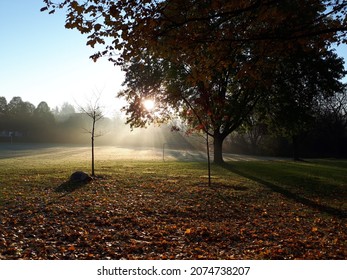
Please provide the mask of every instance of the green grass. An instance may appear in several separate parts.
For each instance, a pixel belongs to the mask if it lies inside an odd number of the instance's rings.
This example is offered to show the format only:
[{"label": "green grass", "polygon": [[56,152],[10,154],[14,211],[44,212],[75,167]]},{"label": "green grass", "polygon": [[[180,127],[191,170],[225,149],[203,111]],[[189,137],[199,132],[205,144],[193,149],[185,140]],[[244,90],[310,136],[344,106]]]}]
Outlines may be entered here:
[{"label": "green grass", "polygon": [[334,207],[342,211],[347,211],[347,161],[329,160],[312,160],[307,162],[293,162],[289,161],[269,162],[239,162],[233,166],[230,170],[235,172],[247,178],[247,177],[259,182],[266,186],[271,184],[295,195],[318,201],[327,206]]},{"label": "green grass", "polygon": [[2,215],[0,219],[0,258],[11,259],[211,259],[347,259],[347,232],[346,228],[347,198],[347,161],[319,160],[306,162],[272,161],[232,162],[222,166],[212,166],[212,188],[208,188],[206,163],[199,162],[115,160],[110,157],[110,150],[97,152],[96,170],[97,178],[87,185],[71,185],[67,181],[73,170],[90,170],[88,150],[64,151],[60,148],[42,152],[34,151],[15,157],[0,159],[0,206]]}]

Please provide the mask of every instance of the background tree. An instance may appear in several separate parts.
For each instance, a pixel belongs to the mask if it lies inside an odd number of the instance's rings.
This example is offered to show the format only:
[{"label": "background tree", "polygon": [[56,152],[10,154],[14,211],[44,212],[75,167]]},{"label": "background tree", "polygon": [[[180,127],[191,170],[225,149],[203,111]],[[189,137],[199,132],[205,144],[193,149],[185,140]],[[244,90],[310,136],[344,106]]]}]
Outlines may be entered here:
[{"label": "background tree", "polygon": [[73,114],[77,112],[76,111],[73,105],[70,104],[66,102],[64,102],[61,107],[59,114],[64,116],[68,116]]},{"label": "background tree", "polygon": [[255,112],[249,116],[237,130],[237,135],[240,136],[247,146],[247,144],[251,147],[246,152],[253,154],[259,154],[262,146],[262,142],[264,138],[268,133],[268,126],[266,122],[263,114],[259,114],[258,112]]},{"label": "background tree", "polygon": [[18,97],[13,97],[7,105],[9,114],[13,116],[18,115],[22,114],[20,113],[25,113],[25,105],[22,99],[23,98],[16,96]]},{"label": "background tree", "polygon": [[35,108],[35,106],[29,102],[24,102],[21,97],[13,97],[10,101],[7,106],[8,114],[8,130],[13,131],[17,131],[23,134],[29,133],[30,129],[33,125],[33,118],[32,118]]},{"label": "background tree", "polygon": [[316,108],[316,115],[315,124],[312,130],[312,134],[311,138],[317,141],[311,141],[316,145],[312,148],[317,148],[313,151],[318,155],[323,156],[346,157],[347,155],[347,145],[346,147],[347,139],[347,87],[345,87],[343,91],[336,94],[326,99],[320,97],[317,101]]},{"label": "background tree", "polygon": [[5,130],[7,128],[8,116],[7,101],[5,97],[0,96],[0,131]]},{"label": "background tree", "polygon": [[1,96],[0,97],[0,113],[2,116],[6,114],[7,112],[7,101],[5,97]]},{"label": "background tree", "polygon": [[38,126],[42,128],[39,129],[46,130],[44,129],[50,130],[54,127],[55,123],[54,115],[53,114],[50,108],[46,102],[45,101],[41,101],[36,108],[33,113],[33,117],[34,117],[36,121]]},{"label": "background tree", "polygon": [[34,124],[32,128],[35,135],[34,137],[38,140],[43,141],[49,141],[53,139],[55,134],[55,129],[56,129],[54,116],[50,108],[46,102],[42,100],[35,109],[33,113],[33,120]]},{"label": "background tree", "polygon": [[273,76],[273,81],[268,93],[261,101],[256,110],[260,110],[267,117],[267,123],[272,134],[280,135],[289,137],[292,141],[293,147],[293,157],[298,160],[299,156],[299,147],[302,137],[309,128],[313,125],[316,113],[316,101],[318,97],[325,100],[342,93],[344,86],[340,79],[346,74],[343,64],[343,59],[339,58],[332,50],[319,50],[311,49],[311,51],[297,51],[295,57],[281,59],[277,61],[277,69]]}]

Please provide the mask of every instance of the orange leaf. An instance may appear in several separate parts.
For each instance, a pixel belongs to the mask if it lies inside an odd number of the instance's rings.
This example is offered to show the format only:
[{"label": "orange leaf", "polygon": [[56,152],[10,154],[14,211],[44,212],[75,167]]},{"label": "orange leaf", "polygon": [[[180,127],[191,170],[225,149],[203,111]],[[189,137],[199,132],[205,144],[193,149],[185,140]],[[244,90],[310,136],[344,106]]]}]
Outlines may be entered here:
[{"label": "orange leaf", "polygon": [[72,245],[67,249],[70,251],[74,251],[75,249],[74,245]]}]

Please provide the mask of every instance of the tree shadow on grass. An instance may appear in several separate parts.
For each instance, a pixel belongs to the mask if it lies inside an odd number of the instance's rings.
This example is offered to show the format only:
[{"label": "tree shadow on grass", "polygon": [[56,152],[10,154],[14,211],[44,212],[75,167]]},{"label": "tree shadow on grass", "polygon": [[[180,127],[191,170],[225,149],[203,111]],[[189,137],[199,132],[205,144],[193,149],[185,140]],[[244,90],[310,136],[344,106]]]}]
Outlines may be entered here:
[{"label": "tree shadow on grass", "polygon": [[56,187],[54,191],[58,193],[70,193],[75,191],[81,188],[87,184],[86,182],[74,182],[69,180],[63,183]]},{"label": "tree shadow on grass", "polygon": [[59,198],[54,199],[45,205],[46,206],[51,205],[57,203],[58,200],[72,193],[89,183],[87,182],[76,182],[69,180],[61,184],[54,189],[54,192],[62,194],[58,197]]},{"label": "tree shadow on grass", "polygon": [[206,155],[202,152],[191,150],[168,150],[167,153],[168,156],[170,156],[179,161],[186,161],[190,162],[192,161],[201,162],[206,160]]},{"label": "tree shadow on grass", "polygon": [[193,183],[192,186],[200,188],[211,188],[217,190],[226,190],[243,191],[247,191],[249,188],[245,186],[238,185],[232,184],[227,184],[218,182],[214,182],[212,177],[212,179],[211,186],[209,186],[208,182],[201,182]]},{"label": "tree shadow on grass", "polygon": [[222,167],[238,175],[256,182],[259,183],[273,191],[282,195],[289,199],[290,199],[309,207],[320,211],[320,212],[324,213],[340,218],[347,218],[347,212],[336,208],[325,205],[320,204],[307,198],[301,196],[286,189],[282,187],[255,176],[236,169],[236,168],[226,162]]}]

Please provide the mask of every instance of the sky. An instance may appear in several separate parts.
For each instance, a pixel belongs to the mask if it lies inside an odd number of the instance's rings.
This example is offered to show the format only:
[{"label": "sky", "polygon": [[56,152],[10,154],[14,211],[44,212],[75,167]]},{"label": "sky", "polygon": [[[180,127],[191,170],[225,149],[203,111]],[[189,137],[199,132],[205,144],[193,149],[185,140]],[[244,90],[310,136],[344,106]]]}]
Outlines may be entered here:
[{"label": "sky", "polygon": [[[76,103],[81,105],[95,93],[100,92],[102,97],[101,103],[106,107],[105,113],[112,116],[118,112],[122,104],[115,97],[121,86],[124,76],[119,67],[115,66],[106,59],[98,60],[95,64],[89,57],[95,51],[86,44],[86,37],[75,30],[64,29],[65,19],[65,12],[61,10],[52,15],[39,11],[44,5],[42,0],[0,0],[0,96],[5,96],[8,102],[15,96],[20,96],[25,101],[29,101],[36,106],[42,101],[46,101],[51,108],[62,105],[65,101],[76,106]],[[347,45],[338,47],[338,54],[347,60]]]},{"label": "sky", "polygon": [[75,30],[64,29],[65,19],[65,13],[61,10],[50,16],[47,12],[39,12],[44,5],[42,0],[0,0],[0,96],[5,96],[8,102],[15,96],[20,96],[24,101],[28,101],[36,106],[42,101],[46,101],[50,107],[61,106],[65,101],[73,105],[85,103],[95,93],[101,93],[101,104],[107,107],[105,114],[114,114],[121,106],[120,101],[115,98],[116,94],[120,90],[124,75],[119,68],[105,59],[94,62],[88,57],[96,51],[86,45],[86,37]]}]

